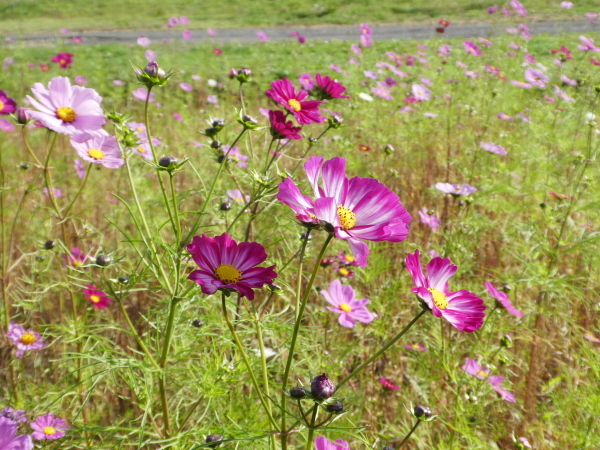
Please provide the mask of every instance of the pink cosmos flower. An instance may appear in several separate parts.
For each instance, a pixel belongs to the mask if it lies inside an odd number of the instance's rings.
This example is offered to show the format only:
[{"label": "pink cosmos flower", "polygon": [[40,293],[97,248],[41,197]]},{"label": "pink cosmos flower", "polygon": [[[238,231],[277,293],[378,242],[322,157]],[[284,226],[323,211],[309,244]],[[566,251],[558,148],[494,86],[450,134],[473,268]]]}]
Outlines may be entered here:
[{"label": "pink cosmos flower", "polygon": [[492,7],[487,8],[486,12],[489,14],[493,14],[494,13],[501,8],[497,5],[493,5]]},{"label": "pink cosmos flower", "polygon": [[383,377],[379,377],[379,380],[383,387],[390,390],[396,390],[401,388],[397,385],[391,380]]},{"label": "pink cosmos flower", "polygon": [[192,32],[189,30],[184,30],[182,33],[182,37],[184,40],[188,40],[192,39]]},{"label": "pink cosmos flower", "polygon": [[0,130],[7,133],[12,132],[16,129],[13,123],[4,118],[0,118]]},{"label": "pink cosmos flower", "polygon": [[566,94],[566,92],[562,90],[555,85],[553,85],[554,90],[556,95],[563,100],[569,102],[573,102],[576,100],[575,99]]},{"label": "pink cosmos flower", "polygon": [[93,285],[87,285],[84,290],[84,294],[87,299],[91,302],[93,307],[101,310],[110,306],[111,300],[107,295],[107,294]]},{"label": "pink cosmos flower", "polygon": [[180,89],[185,92],[190,92],[193,90],[193,86],[188,83],[183,82],[179,84]]},{"label": "pink cosmos flower", "polygon": [[34,447],[31,436],[27,435],[21,435],[17,436],[18,424],[6,417],[0,416],[0,449],[11,450],[32,450]]},{"label": "pink cosmos flower", "polygon": [[523,317],[524,314],[513,306],[507,294],[503,292],[499,291],[488,281],[486,281],[485,286],[492,297],[493,297],[510,313],[518,317]]},{"label": "pink cosmos flower", "polygon": [[217,35],[217,32],[213,29],[209,28],[206,31],[208,32],[206,33],[210,35],[208,36],[213,36],[213,37]]},{"label": "pink cosmos flower", "polygon": [[362,50],[360,46],[356,44],[352,44],[351,46],[351,50],[355,55],[360,56],[362,55]]},{"label": "pink cosmos flower", "polygon": [[149,49],[147,50],[146,50],[144,55],[148,62],[155,61],[157,58],[157,53]]},{"label": "pink cosmos flower", "polygon": [[137,44],[143,47],[147,47],[151,45],[151,40],[145,36],[139,36],[137,40]]},{"label": "pink cosmos flower", "polygon": [[485,150],[489,152],[501,155],[507,155],[507,153],[505,149],[501,146],[492,142],[480,142],[480,147]]},{"label": "pink cosmos flower", "polygon": [[342,73],[342,69],[338,66],[337,65],[332,63],[333,64],[330,64],[329,68],[339,73]]},{"label": "pink cosmos flower", "polygon": [[383,87],[373,87],[375,88],[371,88],[371,92],[375,95],[381,98],[388,100],[393,100],[393,98],[388,88]]},{"label": "pink cosmos flower", "polygon": [[577,86],[577,81],[569,78],[565,75],[562,75],[561,77],[561,81],[566,84],[572,86]]},{"label": "pink cosmos flower", "polygon": [[435,232],[441,223],[439,218],[436,217],[432,210],[430,215],[428,208],[424,207],[418,211],[419,216],[422,223],[428,226]]},{"label": "pink cosmos flower", "polygon": [[540,70],[535,69],[528,67],[525,71],[524,77],[527,82],[534,86],[540,87],[541,88],[545,88],[550,78]]},{"label": "pink cosmos flower", "polygon": [[16,355],[17,358],[21,359],[26,351],[37,350],[44,348],[46,345],[43,341],[40,334],[32,330],[26,330],[22,325],[18,325],[14,322],[11,322],[6,335],[17,348]]},{"label": "pink cosmos flower", "polygon": [[561,2],[560,6],[565,9],[570,9],[574,6],[573,2],[568,1],[565,1]]},{"label": "pink cosmos flower", "polygon": [[83,163],[80,159],[76,158],[74,160],[73,159],[76,172],[79,178],[81,179],[85,178],[86,169]]},{"label": "pink cosmos flower", "polygon": [[278,110],[277,111],[269,110],[268,115],[270,122],[270,130],[271,134],[274,139],[302,139],[302,136],[298,133],[301,131],[301,127],[295,127],[292,121],[286,121],[286,116],[283,112]]},{"label": "pink cosmos flower", "polygon": [[[491,383],[494,390],[502,399],[512,403],[516,403],[516,399],[513,393],[505,389],[499,382],[496,384],[492,383],[491,380],[494,377],[490,377],[490,384]],[[498,378],[502,381],[503,381],[503,377],[496,377]]]},{"label": "pink cosmos flower", "polygon": [[64,69],[68,68],[72,65],[73,59],[74,54],[65,52],[60,52],[62,53],[59,53],[50,60],[53,62],[55,62],[59,64],[60,68]]},{"label": "pink cosmos flower", "polygon": [[72,39],[75,44],[81,44],[83,43],[83,39],[81,37],[73,36]]},{"label": "pink cosmos flower", "polygon": [[365,77],[375,80],[377,80],[378,76],[379,75],[375,72],[371,70],[364,70],[363,73]]},{"label": "pink cosmos flower", "polygon": [[3,62],[3,65],[2,69],[4,70],[8,70],[14,63],[14,58],[10,57],[6,57]]},{"label": "pink cosmos flower", "polygon": [[168,28],[177,26],[179,23],[180,22],[178,17],[170,17],[168,20],[168,24],[167,26]]},{"label": "pink cosmos flower", "polygon": [[360,29],[361,34],[366,35],[372,35],[372,30],[370,26],[366,23],[362,23]]},{"label": "pink cosmos flower", "polygon": [[526,83],[519,80],[511,80],[511,84],[522,88],[529,89],[533,87],[534,86],[530,83]]},{"label": "pink cosmos flower", "polygon": [[204,234],[200,237],[196,235],[187,249],[198,266],[200,270],[195,270],[187,277],[201,285],[202,292],[208,295],[213,294],[218,290],[235,290],[239,292],[241,297],[246,297],[250,300],[254,299],[254,288],[261,288],[266,284],[270,284],[277,276],[273,266],[267,267],[254,267],[266,260],[267,256],[263,246],[255,242],[245,242],[237,243],[225,232],[223,235],[210,238]]},{"label": "pink cosmos flower", "polygon": [[315,82],[311,75],[308,73],[303,73],[298,79],[298,81],[303,89],[307,91],[308,91],[314,88]]},{"label": "pink cosmos flower", "polygon": [[600,338],[596,338],[595,336],[588,333],[586,333],[585,335],[584,333],[584,338],[585,338],[591,342],[593,343],[600,344]]},{"label": "pink cosmos flower", "polygon": [[367,48],[367,47],[371,47],[373,44],[373,42],[372,35],[361,34],[360,38],[359,39],[361,46]]},{"label": "pink cosmos flower", "polygon": [[74,79],[75,83],[82,86],[87,84],[87,79],[83,76],[76,76]]},{"label": "pink cosmos flower", "polygon": [[227,159],[233,163],[237,166],[241,168],[247,168],[247,162],[249,157],[242,154],[239,147],[235,146],[230,150],[230,145],[224,145],[220,148],[224,155],[227,154]]},{"label": "pink cosmos flower", "polygon": [[70,429],[70,425],[63,419],[55,416],[51,413],[36,418],[34,422],[30,423],[31,428],[35,431],[32,434],[33,438],[37,440],[45,440],[43,439],[53,440],[61,438],[65,436],[65,432]]},{"label": "pink cosmos flower", "polygon": [[411,275],[415,286],[412,290],[427,306],[435,317],[443,317],[447,320],[456,328],[462,331],[473,332],[482,326],[485,315],[484,311],[486,307],[482,299],[467,290],[462,290],[455,292],[449,291],[448,281],[451,276],[455,274],[458,268],[447,258],[434,257],[427,265],[427,276],[422,272],[419,249],[413,254],[408,254],[405,261],[407,269]]},{"label": "pink cosmos flower", "polygon": [[[148,94],[148,91],[146,87],[141,87],[131,92],[136,100],[145,101]],[[150,96],[148,101],[151,103],[155,102],[155,93],[151,91]]]},{"label": "pink cosmos flower", "polygon": [[189,24],[189,19],[185,16],[180,16],[179,20],[181,25],[183,25],[185,26]]},{"label": "pink cosmos flower", "polygon": [[59,32],[64,35],[68,35],[69,34],[69,30],[65,28],[61,28],[60,27]]},{"label": "pink cosmos flower", "polygon": [[476,188],[468,184],[458,185],[460,184],[440,183],[436,183],[435,188],[445,193],[451,194],[452,196],[470,195],[478,191]]},{"label": "pink cosmos flower", "polygon": [[498,112],[498,118],[502,120],[510,121],[515,120],[504,112],[500,112],[499,114]]},{"label": "pink cosmos flower", "polygon": [[44,195],[48,197],[61,198],[63,195],[62,190],[56,188],[49,190],[47,187],[43,188]]},{"label": "pink cosmos flower", "polygon": [[242,204],[248,203],[250,201],[251,197],[248,195],[243,195],[241,191],[238,189],[234,189],[236,190],[227,190],[226,193],[229,199],[234,202]]},{"label": "pink cosmos flower", "polygon": [[122,154],[114,137],[107,135],[95,136],[81,143],[71,140],[71,145],[77,152],[80,158],[93,164],[100,164],[107,168],[113,169],[121,167],[125,163]]},{"label": "pink cosmos flower", "polygon": [[346,88],[340,83],[338,81],[327,76],[323,76],[319,73],[317,73],[315,79],[316,77],[316,84],[315,88],[318,96],[320,100],[328,100],[336,98],[350,98],[350,97],[342,94],[346,91]]},{"label": "pink cosmos flower", "polygon": [[409,350],[425,352],[428,352],[428,349],[425,347],[419,344],[405,344],[404,347]]},{"label": "pink cosmos flower", "polygon": [[480,56],[483,54],[482,53],[477,45],[472,41],[468,41],[468,40],[463,42],[463,46],[464,46],[466,52],[470,53],[475,56]]},{"label": "pink cosmos flower", "polygon": [[271,89],[265,91],[267,96],[283,106],[292,113],[300,125],[307,125],[311,123],[322,123],[325,119],[321,114],[319,110],[319,105],[323,102],[315,100],[311,100],[305,101],[304,99],[308,96],[307,92],[301,89],[296,91],[292,83],[286,77],[281,80],[272,81]]},{"label": "pink cosmos flower", "polygon": [[41,83],[35,83],[32,89],[35,99],[30,96],[26,97],[38,111],[30,110],[31,118],[40,122],[46,127],[59,133],[70,135],[72,139],[80,141],[98,134],[105,122],[104,113],[100,105],[102,98],[92,89],[79,86],[72,86],[68,77],[55,77],[49,82],[47,90]]},{"label": "pink cosmos flower", "polygon": [[269,40],[267,35],[268,34],[263,31],[258,31],[256,34],[259,39],[264,42],[268,42]]},{"label": "pink cosmos flower", "polygon": [[[479,379],[484,380],[491,376],[491,371],[487,367],[479,365],[479,364],[476,360],[465,358],[465,363],[461,368],[470,375],[474,376]],[[502,377],[496,377],[492,381],[496,382]]]},{"label": "pink cosmos flower", "polygon": [[[330,225],[338,238],[348,240],[351,249],[361,267],[366,267],[369,250],[363,240],[399,242],[405,239],[408,235],[411,216],[404,208],[398,196],[377,180],[372,178],[355,177],[349,180],[346,176],[346,159],[337,157],[324,162],[324,158],[315,156],[308,160],[304,166],[314,194],[314,200],[301,194],[295,183],[288,177],[279,186],[278,200],[290,206],[296,214],[296,218],[304,222],[318,223],[323,220]],[[319,186],[319,181],[322,177],[323,188]]]},{"label": "pink cosmos flower", "polygon": [[417,101],[421,102],[430,100],[431,96],[431,92],[429,89],[422,85],[418,84],[413,84],[411,89],[414,97]]},{"label": "pink cosmos flower", "polygon": [[345,441],[340,439],[333,442],[330,441],[324,437],[319,436],[315,439],[314,443],[315,447],[315,450],[350,450],[349,444]]},{"label": "pink cosmos flower", "polygon": [[123,86],[125,83],[121,80],[113,80],[112,84],[116,86]]},{"label": "pink cosmos flower", "polygon": [[326,308],[338,314],[339,314],[338,321],[340,325],[348,328],[352,328],[356,325],[356,321],[368,324],[374,320],[375,316],[368,310],[366,306],[369,302],[369,298],[356,299],[354,289],[349,285],[343,285],[337,278],[330,285],[328,290],[321,290],[321,294],[325,297],[326,301],[331,305]]},{"label": "pink cosmos flower", "polygon": [[17,106],[15,100],[9,97],[4,90],[0,90],[0,115],[8,115],[16,112]]},{"label": "pink cosmos flower", "polygon": [[67,257],[67,263],[75,268],[81,268],[90,258],[90,256],[81,251],[78,247],[73,247],[70,253]]},{"label": "pink cosmos flower", "polygon": [[445,44],[438,48],[438,56],[443,57],[447,57],[451,55],[451,48],[449,45]]},{"label": "pink cosmos flower", "polygon": [[207,103],[212,104],[218,104],[218,99],[217,95],[208,95],[206,101],[207,99]]}]

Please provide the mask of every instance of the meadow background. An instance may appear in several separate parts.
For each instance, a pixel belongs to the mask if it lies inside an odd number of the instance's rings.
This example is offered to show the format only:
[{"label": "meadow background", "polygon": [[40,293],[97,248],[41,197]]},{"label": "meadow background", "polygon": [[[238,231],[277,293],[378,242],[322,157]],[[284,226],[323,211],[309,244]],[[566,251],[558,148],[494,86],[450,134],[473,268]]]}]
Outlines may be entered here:
[{"label": "meadow background", "polygon": [[[229,68],[251,67],[253,80],[243,85],[246,110],[265,128],[269,125],[259,108],[275,108],[264,94],[273,80],[287,77],[297,85],[300,75],[320,73],[339,79],[351,98],[328,101],[322,108],[343,116],[343,127],[330,130],[311,147],[307,138],[319,136],[327,124],[307,126],[263,180],[261,169],[270,137],[266,128],[246,133],[237,144],[250,159],[248,170],[229,163],[216,186],[215,195],[201,217],[201,232],[218,236],[239,216],[230,232],[235,239],[261,242],[278,270],[280,292],[258,291],[256,305],[266,346],[274,351],[267,361],[271,390],[277,398],[294,316],[297,257],[303,232],[289,208],[276,200],[274,190],[251,210],[242,213],[239,201],[223,212],[229,189],[253,194],[261,183],[275,187],[286,170],[307,191],[301,164],[311,155],[347,157],[349,176],[376,177],[398,194],[413,217],[409,238],[401,243],[373,242],[367,268],[351,267],[353,278],[342,276],[334,264],[320,269],[315,284],[326,289],[336,277],[352,285],[378,317],[370,324],[343,329],[316,289],[310,297],[290,377],[307,385],[313,375],[326,372],[334,381],[348,374],[420,311],[403,260],[416,249],[450,258],[460,268],[450,287],[476,292],[488,305],[485,327],[473,333],[461,333],[442,320],[427,314],[406,336],[339,393],[350,410],[320,435],[349,440],[351,449],[396,447],[414,424],[411,404],[429,405],[437,416],[433,422],[421,424],[405,448],[434,449],[514,449],[520,436],[527,438],[532,448],[600,449],[600,431],[599,286],[598,102],[600,91],[600,49],[584,46],[579,35],[536,35],[529,39],[520,29],[487,43],[473,39],[482,55],[465,52],[464,40],[433,32],[439,19],[506,22],[509,29],[526,20],[582,18],[593,10],[593,2],[578,2],[568,11],[557,2],[528,1],[529,17],[486,15],[486,2],[320,2],[318,8],[303,2],[233,2],[227,5],[166,2],[24,2],[2,4],[2,32],[56,32],[56,42],[33,48],[17,42],[2,42],[0,87],[20,104],[36,82],[45,84],[55,76],[80,77],[103,97],[103,107],[142,123],[144,102],[131,95],[139,87],[131,64],[144,67],[149,48],[161,66],[174,72],[167,85],[154,89],[155,101],[149,106],[152,128],[161,141],[157,152],[189,161],[174,179],[184,232],[194,224],[220,162],[203,131],[211,118],[223,117],[226,124],[218,139],[229,144],[238,135],[239,83],[228,77]],[[217,432],[228,440],[221,448],[268,449],[268,426],[243,365],[235,355],[216,296],[204,296],[198,288],[188,290],[178,306],[166,372],[168,396],[177,435],[165,438],[156,401],[158,374],[146,360],[115,300],[109,309],[95,310],[82,292],[89,282],[118,293],[137,331],[152,352],[159,352],[169,301],[140,261],[138,228],[117,196],[133,203],[125,170],[93,166],[88,183],[74,205],[65,242],[48,197],[43,194],[43,177],[21,139],[21,128],[5,116],[0,136],[1,174],[3,320],[0,353],[0,406],[26,410],[30,418],[51,412],[72,424],[64,439],[43,442],[43,448],[202,448],[206,436]],[[154,42],[150,45],[75,45],[70,37],[92,29],[155,29],[164,27],[170,16],[188,15],[191,29],[273,25],[356,24],[356,42],[331,41],[230,43]],[[175,247],[155,170],[138,157],[130,160],[139,201],[149,215],[153,238],[165,256]],[[360,23],[432,23],[432,38],[425,41],[377,41],[357,55],[349,47],[359,42]],[[55,187],[63,191],[65,205],[75,196],[81,183],[72,161],[77,157],[67,138],[59,135],[51,164]],[[49,346],[18,359],[5,335],[10,320],[40,332]],[[475,359],[503,377],[517,403],[501,400],[490,387],[461,369],[466,357]],[[260,362],[253,310],[245,299],[236,326],[258,372]],[[110,254],[113,262],[105,268],[63,266],[74,246],[91,255]],[[514,306],[525,314],[519,318],[498,307],[483,285],[505,286]],[[528,67],[544,71],[549,79],[545,87],[525,89],[514,84]],[[437,182],[469,183],[478,190],[467,198],[454,198],[434,188]],[[308,277],[325,235],[315,232],[307,246],[304,278]],[[47,138],[43,129],[25,128],[32,149],[41,155]],[[414,83],[431,89],[430,101],[407,103]],[[49,60],[62,51],[74,53],[72,66],[63,70]],[[418,212],[424,207],[442,221],[436,231],[421,221]],[[389,76],[395,79],[387,100],[371,91]],[[479,143],[492,142],[505,148],[507,156],[484,151]],[[346,241],[335,240],[325,256],[349,251]],[[291,448],[304,448],[305,433],[291,440]],[[378,377],[392,379],[400,389],[387,390]],[[404,344],[424,345],[426,352],[407,349]],[[451,46],[451,54],[439,56],[441,45]],[[68,299],[69,288],[76,292],[74,309]],[[117,280],[124,276],[131,280],[125,289]],[[586,35],[600,45],[600,33]],[[43,248],[48,239],[56,242],[52,250]],[[571,54],[553,52],[566,45]],[[500,345],[507,334],[513,345]],[[391,63],[404,77],[381,63]]]}]

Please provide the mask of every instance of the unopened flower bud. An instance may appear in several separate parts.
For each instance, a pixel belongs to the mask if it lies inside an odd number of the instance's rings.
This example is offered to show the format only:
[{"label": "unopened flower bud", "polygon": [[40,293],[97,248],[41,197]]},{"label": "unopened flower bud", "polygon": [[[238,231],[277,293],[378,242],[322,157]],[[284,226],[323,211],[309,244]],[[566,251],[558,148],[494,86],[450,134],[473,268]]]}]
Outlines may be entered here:
[{"label": "unopened flower bud", "polygon": [[275,284],[269,284],[268,286],[267,284],[267,289],[274,293],[278,293],[282,292],[282,289],[279,285]]},{"label": "unopened flower bud", "polygon": [[311,144],[314,144],[318,142],[318,139],[313,137],[309,137],[308,140]]},{"label": "unopened flower bud", "polygon": [[384,152],[388,155],[390,155],[395,152],[395,148],[390,144],[387,144],[384,148]]},{"label": "unopened flower bud", "polygon": [[221,154],[223,155],[219,155],[217,159],[217,162],[221,164],[225,159],[225,155]]},{"label": "unopened flower bud", "polygon": [[176,157],[170,156],[164,156],[159,159],[158,165],[165,168],[169,168],[172,165],[177,164],[178,161]]},{"label": "unopened flower bud", "polygon": [[31,118],[29,109],[21,107],[17,109],[16,115],[16,119],[19,124],[24,125],[30,122]]},{"label": "unopened flower bud", "polygon": [[95,260],[95,264],[103,267],[108,266],[111,262],[112,261],[110,256],[102,254],[100,255],[98,255]]},{"label": "unopened flower bud", "polygon": [[225,202],[221,204],[219,208],[222,211],[229,211],[231,208],[231,203],[229,202]]},{"label": "unopened flower bud", "polygon": [[414,416],[419,419],[425,418],[430,418],[432,414],[432,412],[430,408],[426,406],[418,405],[417,404],[414,408],[413,413],[414,411]]},{"label": "unopened flower bud", "polygon": [[324,400],[329,398],[335,393],[336,389],[335,385],[327,375],[324,373],[314,378],[311,382],[311,393],[313,397],[317,400]]},{"label": "unopened flower bud", "polygon": [[221,445],[221,441],[223,440],[223,436],[222,436],[218,434],[213,434],[206,437],[206,443],[213,443],[213,444],[208,446],[213,448],[218,446]]},{"label": "unopened flower bud", "polygon": [[155,61],[150,61],[144,69],[144,73],[151,77],[157,77],[160,68],[157,62]]},{"label": "unopened flower bud", "polygon": [[118,282],[121,284],[125,285],[129,283],[129,281],[128,277],[122,276],[121,275],[118,279]]},{"label": "unopened flower bud", "polygon": [[238,70],[234,68],[231,68],[229,71],[228,75],[230,79],[236,78],[238,74]]},{"label": "unopened flower bud", "polygon": [[196,319],[191,322],[191,324],[192,326],[198,328],[202,327],[203,323],[204,322],[200,319]]},{"label": "unopened flower bud", "polygon": [[210,127],[206,129],[205,129],[203,133],[205,135],[212,138],[213,137],[219,132],[219,129],[218,129],[214,127]]},{"label": "unopened flower bud", "polygon": [[19,168],[22,170],[28,170],[29,166],[29,164],[25,163],[21,163],[23,164],[20,164]]},{"label": "unopened flower bud", "polygon": [[217,131],[219,131],[225,126],[225,122],[224,119],[218,118],[217,119],[213,119],[212,123],[212,127],[217,129]]},{"label": "unopened flower bud", "polygon": [[303,387],[294,387],[289,390],[289,393],[291,397],[297,399],[301,399],[305,397],[306,395],[306,389]]},{"label": "unopened flower bud", "polygon": [[343,403],[340,401],[334,401],[334,402],[326,406],[325,408],[328,412],[333,413],[339,413],[343,411],[344,409]]},{"label": "unopened flower bud", "polygon": [[510,292],[512,289],[510,285],[506,284],[504,284],[501,288],[502,291],[506,293]]},{"label": "unopened flower bud", "polygon": [[507,348],[511,348],[513,347],[513,343],[512,338],[508,335],[503,335],[503,336],[500,340],[500,346],[503,347]]},{"label": "unopened flower bud", "polygon": [[253,117],[249,115],[244,115],[243,114],[242,119],[244,122],[248,122],[254,124],[258,124],[258,121]]},{"label": "unopened flower bud", "polygon": [[343,123],[343,119],[340,115],[336,114],[332,114],[332,115],[328,117],[328,123],[329,127],[336,129],[341,127]]},{"label": "unopened flower bud", "polygon": [[44,244],[44,249],[49,250],[53,249],[55,246],[55,242],[52,240],[47,240]]},{"label": "unopened flower bud", "polygon": [[386,446],[381,450],[394,450],[394,448],[390,446]]},{"label": "unopened flower bud", "polygon": [[221,142],[217,140],[213,140],[210,145],[212,149],[218,149],[220,148],[222,144]]}]

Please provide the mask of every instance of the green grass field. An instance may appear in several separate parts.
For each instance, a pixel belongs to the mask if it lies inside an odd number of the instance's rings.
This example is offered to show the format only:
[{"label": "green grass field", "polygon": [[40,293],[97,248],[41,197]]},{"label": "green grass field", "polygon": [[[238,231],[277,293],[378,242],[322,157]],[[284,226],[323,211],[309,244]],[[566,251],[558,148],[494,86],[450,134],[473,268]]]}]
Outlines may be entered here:
[{"label": "green grass field", "polygon": [[325,25],[329,24],[380,23],[434,23],[442,17],[455,23],[466,22],[537,20],[560,20],[581,19],[586,12],[597,12],[597,4],[592,0],[582,0],[574,3],[574,8],[567,10],[560,8],[560,2],[537,0],[525,2],[530,14],[525,18],[517,17],[504,18],[499,12],[491,16],[484,11],[494,3],[480,0],[464,0],[446,1],[440,0],[403,2],[364,0],[349,2],[337,0],[326,0],[316,3],[297,0],[275,1],[261,0],[250,3],[239,0],[231,0],[225,4],[202,1],[184,2],[180,1],[134,0],[121,1],[111,0],[82,2],[77,0],[55,1],[24,0],[19,2],[4,0],[0,3],[0,30],[5,33],[21,33],[25,34],[55,32],[62,28],[77,32],[99,30],[137,30],[164,29],[169,17],[188,16],[190,29],[251,27]]},{"label": "green grass field", "polygon": [[[433,250],[460,267],[450,282],[452,290],[467,289],[480,296],[488,306],[485,326],[474,333],[460,332],[443,319],[426,314],[402,339],[337,393],[350,410],[314,435],[347,440],[353,450],[396,448],[414,424],[411,404],[428,404],[438,417],[419,426],[404,449],[516,449],[513,438],[526,437],[535,449],[599,449],[600,379],[599,347],[583,335],[599,335],[598,152],[598,116],[599,70],[589,60],[595,53],[578,51],[579,35],[497,38],[476,57],[464,51],[461,39],[377,42],[358,57],[342,42],[225,44],[217,57],[213,45],[152,45],[161,66],[175,72],[166,86],[154,89],[157,104],[149,106],[149,124],[162,142],[156,152],[189,160],[170,186],[168,177],[132,154],[126,170],[93,166],[88,181],[67,217],[59,219],[82,185],[73,165],[76,154],[67,137],[59,134],[49,164],[54,187],[62,190],[57,212],[43,191],[45,178],[21,138],[20,128],[0,135],[1,166],[3,337],[9,320],[41,332],[49,347],[16,360],[6,337],[0,351],[0,405],[27,410],[30,418],[51,412],[72,424],[65,438],[45,442],[44,449],[199,449],[208,434],[219,433],[228,440],[219,449],[281,449],[266,415],[222,316],[219,293],[208,297],[186,277],[194,265],[180,259],[177,228],[168,217],[177,210],[183,237],[199,220],[199,234],[219,235],[228,229],[234,238],[263,243],[269,256],[266,265],[277,264],[279,294],[258,289],[255,302],[228,300],[230,318],[238,310],[237,330],[263,392],[270,392],[272,411],[279,425],[282,380],[295,318],[301,232],[291,209],[274,198],[283,173],[288,171],[306,194],[310,190],[301,164],[311,155],[348,158],[348,176],[375,177],[399,195],[413,219],[409,236],[403,243],[368,242],[371,252],[366,268],[353,267],[355,278],[343,278],[378,316],[371,324],[342,328],[317,290],[310,291],[287,387],[310,383],[310,377],[324,372],[340,381],[406,325],[420,311],[403,259],[419,248],[424,262]],[[470,20],[489,4],[453,2],[449,10],[436,1],[410,10],[393,4],[322,2],[323,15],[300,2],[267,2],[263,14],[241,14],[243,3],[232,2],[230,12],[217,5],[146,3],[133,20],[109,21],[110,16],[126,17],[124,4],[87,3],[78,7],[99,28],[159,28],[169,15],[187,14],[195,27],[372,22],[420,21],[443,17]],[[278,108],[263,95],[273,80],[319,72],[339,79],[351,98],[328,101],[321,108],[342,114],[344,127],[327,131],[311,149],[306,138],[319,136],[327,124],[304,126],[302,140],[291,143],[273,166],[264,172],[270,138],[267,128],[245,133],[237,144],[249,160],[247,169],[224,163],[212,197],[207,194],[221,166],[202,131],[213,117],[226,119],[218,140],[230,144],[242,130],[236,119],[240,101],[237,81],[228,79],[229,68],[251,67],[253,80],[242,86],[246,111],[268,127],[258,108]],[[35,82],[46,83],[55,76],[81,77],[103,97],[103,108],[143,123],[145,105],[130,94],[139,87],[130,64],[145,66],[144,48],[117,45],[31,48],[2,46],[15,63],[0,73],[0,87],[21,104]],[[1,29],[27,32],[76,27],[75,3],[22,3],[9,6]],[[503,378],[516,403],[501,400],[489,385],[460,369],[466,358],[474,358]],[[106,267],[71,268],[62,264],[72,246],[90,254],[111,254],[113,263]],[[305,288],[327,233],[315,230],[307,247],[300,285]],[[81,290],[91,282],[123,301],[103,310],[94,309]],[[517,318],[495,304],[483,282],[510,286],[508,296],[524,316]],[[523,89],[510,83],[541,63],[549,79],[546,88]],[[465,201],[435,190],[436,182],[469,183],[479,189]],[[41,159],[51,142],[43,128],[24,130],[34,153]],[[381,99],[370,90],[377,82],[364,74],[369,69],[381,80],[393,76],[392,100]],[[59,51],[74,51],[73,67],[38,69]],[[260,199],[246,206],[235,201],[227,212],[219,208],[232,188]],[[290,436],[289,449],[306,449],[307,426],[299,422]],[[324,289],[339,276],[332,266],[319,268],[314,285]],[[442,220],[437,232],[420,222],[418,212],[424,206]],[[413,83],[428,86],[431,100],[407,103]],[[403,79],[377,63],[393,62],[388,51],[401,56]],[[150,361],[163,355],[171,310],[174,325],[163,365],[158,370]],[[559,67],[551,51],[565,44],[574,54]],[[350,251],[346,241],[334,239],[324,256]],[[506,149],[506,157],[482,150],[480,142],[492,142]],[[532,1],[530,9],[543,14],[559,6]],[[276,354],[263,360],[257,356],[261,341]],[[401,389],[384,389],[378,377],[392,379]],[[451,56],[438,57],[438,46],[451,45]],[[423,344],[428,352],[405,349],[404,344]],[[172,426],[167,432],[163,390]],[[48,238],[57,242],[53,250],[42,249]],[[486,65],[498,67],[503,77],[486,71]],[[513,346],[501,346],[502,336],[510,335]],[[289,413],[298,416],[300,410],[288,400]],[[117,283],[120,275],[131,278],[127,287]],[[63,16],[49,17],[50,4]],[[192,92],[183,91],[178,83],[190,83]],[[204,322],[200,328],[189,325],[197,317]],[[576,87],[564,83],[562,75],[576,81]],[[167,205],[158,178],[166,184]],[[138,202],[149,226],[142,225]],[[580,2],[568,14],[586,9]],[[526,54],[536,61],[524,66]],[[32,432],[25,423],[19,432]]]}]

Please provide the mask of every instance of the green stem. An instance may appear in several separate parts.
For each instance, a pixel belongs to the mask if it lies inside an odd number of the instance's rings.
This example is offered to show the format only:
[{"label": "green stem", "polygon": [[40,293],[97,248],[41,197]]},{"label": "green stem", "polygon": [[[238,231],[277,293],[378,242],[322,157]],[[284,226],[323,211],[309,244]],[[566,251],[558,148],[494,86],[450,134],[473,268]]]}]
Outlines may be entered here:
[{"label": "green stem", "polygon": [[82,192],[86,184],[89,177],[90,171],[91,173],[92,164],[89,164],[82,184],[81,184],[80,188],[75,196],[63,214],[63,217],[67,217],[71,209]]},{"label": "green stem", "polygon": [[[281,402],[283,411],[285,411],[287,397],[285,393],[294,353],[296,343],[303,314],[312,289],[312,287],[322,259],[327,247],[334,236],[333,234],[328,234],[327,238],[322,247],[317,259],[303,298],[299,310],[296,315],[296,319],[293,332],[285,369],[283,377]],[[287,434],[282,434],[281,440],[282,448],[283,450],[287,449]],[[286,415],[282,413],[281,428],[282,431],[286,429]]]},{"label": "green stem", "polygon": [[134,336],[138,344],[144,353],[148,358],[156,370],[161,370],[160,366],[159,366],[147,347],[139,335],[132,322],[130,317],[127,312],[121,300],[117,302],[126,322]]},{"label": "green stem", "polygon": [[[309,228],[306,233],[305,239],[303,240],[300,252],[300,258],[298,266],[297,277],[297,285],[295,306],[296,318],[297,320],[299,312],[301,292],[303,273],[303,265],[306,247],[310,237],[311,229]],[[320,265],[320,260],[316,262]]]},{"label": "green stem", "polygon": [[261,403],[272,425],[277,429],[277,425],[272,416],[269,405],[267,403],[261,391],[256,377],[242,345],[229,318],[227,310],[225,293],[222,291],[222,311],[228,327],[245,364],[250,376],[254,387]]},{"label": "green stem", "polygon": [[25,126],[21,126],[21,131],[22,137],[26,147],[40,168],[44,166],[43,165],[39,160],[29,145],[29,144],[26,138],[25,130]]},{"label": "green stem", "polygon": [[305,449],[308,450],[312,450],[313,440],[315,428],[315,424],[319,409],[317,405],[315,405],[311,418],[311,422],[309,428],[309,432]]},{"label": "green stem", "polygon": [[340,381],[336,388],[338,390],[346,383],[361,371],[373,361],[379,357],[393,345],[428,311],[424,309],[413,318],[409,324],[394,337],[387,342],[381,349],[369,358],[359,366],[351,373]]},{"label": "green stem", "polygon": [[403,440],[398,446],[397,449],[399,449],[407,442],[410,437],[414,432],[420,424],[422,421],[418,419],[417,418],[417,422],[415,424],[404,439]]}]

